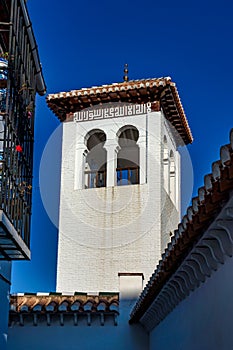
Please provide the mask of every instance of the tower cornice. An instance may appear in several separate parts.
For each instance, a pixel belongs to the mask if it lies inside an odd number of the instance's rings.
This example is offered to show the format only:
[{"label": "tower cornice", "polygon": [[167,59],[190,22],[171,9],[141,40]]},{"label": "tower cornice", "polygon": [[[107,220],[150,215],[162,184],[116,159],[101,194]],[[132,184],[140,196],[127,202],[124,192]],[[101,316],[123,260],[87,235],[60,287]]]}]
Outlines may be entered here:
[{"label": "tower cornice", "polygon": [[71,120],[70,116],[74,113],[97,105],[121,102],[139,104],[150,102],[158,102],[163,110],[166,118],[175,128],[182,138],[185,144],[191,143],[193,139],[191,131],[181,102],[175,82],[172,82],[170,77],[165,77],[163,78],[158,78],[135,80],[125,82],[99,86],[93,86],[89,88],[85,88],[52,94],[47,95],[47,103],[49,107],[61,122]]}]

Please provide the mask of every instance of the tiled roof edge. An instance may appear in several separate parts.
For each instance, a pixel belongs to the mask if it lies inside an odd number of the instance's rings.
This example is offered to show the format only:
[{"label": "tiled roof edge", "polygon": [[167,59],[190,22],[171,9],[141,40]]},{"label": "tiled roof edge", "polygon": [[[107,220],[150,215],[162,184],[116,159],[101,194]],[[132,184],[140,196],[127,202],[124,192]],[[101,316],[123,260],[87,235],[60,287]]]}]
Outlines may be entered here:
[{"label": "tiled roof edge", "polygon": [[85,110],[87,108],[100,104],[120,102],[126,102],[127,100],[131,103],[141,103],[146,101],[150,101],[158,99],[161,101],[165,116],[178,132],[185,144],[192,143],[193,139],[192,135],[175,83],[171,81],[171,77],[164,77],[158,78],[136,80],[132,80],[128,82],[115,83],[107,85],[97,86],[64,92],[57,93],[48,95],[46,100],[49,108],[58,118],[61,122],[68,121],[72,121],[72,115],[77,111]]},{"label": "tiled roof edge", "polygon": [[46,99],[49,101],[53,99],[60,98],[65,98],[71,96],[77,96],[81,95],[98,93],[102,90],[106,89],[106,92],[118,91],[119,88],[126,90],[137,88],[139,84],[144,83],[154,83],[166,85],[166,84],[171,82],[171,77],[161,77],[159,78],[153,78],[145,79],[131,80],[127,82],[124,82],[108,84],[99,86],[93,86],[85,88],[78,89],[65,92],[60,92],[52,94],[47,95]]},{"label": "tiled roof edge", "polygon": [[87,293],[82,293],[70,295],[59,293],[20,293],[14,294],[10,297],[10,311],[9,320],[10,324],[23,326],[26,319],[31,323],[33,319],[33,325],[37,326],[38,322],[45,322],[49,327],[52,321],[51,316],[55,323],[56,319],[60,320],[60,326],[64,325],[64,315],[66,320],[73,319],[74,325],[78,325],[78,317],[84,317],[87,321],[87,325],[90,325],[92,321],[92,316],[99,318],[100,325],[105,325],[105,316],[113,319],[113,324],[117,326],[117,318],[119,314],[119,293],[110,293],[103,295],[102,294],[96,295],[87,295]]}]

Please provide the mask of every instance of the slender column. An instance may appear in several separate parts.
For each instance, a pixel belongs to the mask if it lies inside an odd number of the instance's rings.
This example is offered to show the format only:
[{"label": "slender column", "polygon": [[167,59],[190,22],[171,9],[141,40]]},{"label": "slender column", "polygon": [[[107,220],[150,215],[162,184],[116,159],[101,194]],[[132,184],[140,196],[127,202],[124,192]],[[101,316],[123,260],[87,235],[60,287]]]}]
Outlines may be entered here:
[{"label": "slender column", "polygon": [[175,176],[176,182],[175,186],[176,188],[175,192],[176,198],[176,206],[179,213],[181,213],[181,200],[180,198],[181,194],[180,171],[180,153],[178,152],[176,152],[176,163]]},{"label": "slender column", "polygon": [[166,148],[164,149],[163,162],[163,173],[164,183],[164,187],[167,192],[169,192],[169,166],[168,149]]},{"label": "slender column", "polygon": [[83,145],[77,145],[76,149],[75,160],[74,180],[74,188],[75,190],[84,188],[84,174],[85,158],[85,154],[87,151],[86,146],[82,144]]},{"label": "slender column", "polygon": [[117,160],[118,146],[115,140],[109,140],[105,143],[104,147],[107,151],[107,187],[117,186],[116,185],[116,174]]},{"label": "slender column", "polygon": [[140,135],[137,145],[139,146],[139,158],[140,176],[139,183],[141,184],[145,184],[147,181],[147,150],[146,139],[146,135],[144,134],[142,135]]},{"label": "slender column", "polygon": [[174,161],[175,160],[171,161],[170,166],[170,189],[169,193],[172,201],[175,203],[176,203],[176,194],[175,192],[176,188],[175,171],[175,166]]}]

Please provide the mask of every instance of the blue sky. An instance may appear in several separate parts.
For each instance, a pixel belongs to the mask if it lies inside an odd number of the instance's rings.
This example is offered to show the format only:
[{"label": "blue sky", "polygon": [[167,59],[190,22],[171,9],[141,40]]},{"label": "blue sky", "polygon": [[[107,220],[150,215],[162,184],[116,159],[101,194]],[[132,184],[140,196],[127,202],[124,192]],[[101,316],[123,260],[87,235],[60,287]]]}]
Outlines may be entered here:
[{"label": "blue sky", "polygon": [[[210,172],[212,162],[219,159],[219,147],[229,142],[229,132],[232,124],[233,38],[233,3],[229,1],[198,1],[193,2],[168,0],[163,3],[149,0],[141,1],[118,0],[117,2],[89,0],[85,1],[69,0],[70,1],[48,0],[33,1],[29,0],[27,3],[37,41],[48,93],[52,93],[122,81],[124,62],[129,64],[129,79],[135,79],[171,76],[176,83],[194,138],[193,144],[188,147],[194,170],[194,195],[196,195],[198,187],[203,186],[203,176]],[[59,124],[56,118],[48,109],[44,98],[37,97],[35,145],[32,232],[31,249],[33,259],[29,262],[18,262],[13,264],[12,292],[51,291],[55,289],[55,280],[57,231],[47,216],[40,199],[39,178],[39,167],[41,155],[50,135]],[[60,156],[60,145],[58,144],[54,154],[58,164]],[[58,174],[58,167],[51,165],[47,171]]]}]

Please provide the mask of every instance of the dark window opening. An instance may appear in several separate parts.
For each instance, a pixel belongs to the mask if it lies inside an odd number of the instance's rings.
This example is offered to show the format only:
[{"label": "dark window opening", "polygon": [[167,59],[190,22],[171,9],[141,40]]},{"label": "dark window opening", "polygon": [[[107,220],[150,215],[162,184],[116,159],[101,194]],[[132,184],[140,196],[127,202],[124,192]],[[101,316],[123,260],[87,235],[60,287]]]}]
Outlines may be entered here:
[{"label": "dark window opening", "polygon": [[84,173],[84,182],[85,188],[93,188],[106,187],[106,169],[107,153],[104,147],[104,144],[106,140],[106,136],[104,132],[100,130],[94,130],[87,134],[86,143],[88,151],[86,158],[85,168]]},{"label": "dark window opening", "polygon": [[140,183],[139,174],[140,167],[139,166],[139,146],[137,145],[137,141],[139,137],[139,133],[137,129],[133,126],[125,126],[120,130],[118,142],[120,149],[118,153],[116,174],[117,176],[117,186],[129,185],[138,184]]}]

